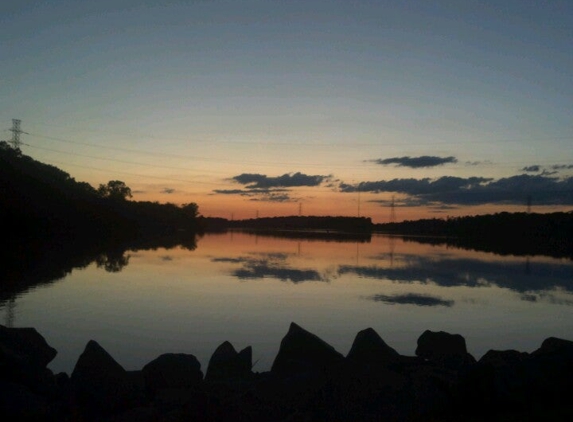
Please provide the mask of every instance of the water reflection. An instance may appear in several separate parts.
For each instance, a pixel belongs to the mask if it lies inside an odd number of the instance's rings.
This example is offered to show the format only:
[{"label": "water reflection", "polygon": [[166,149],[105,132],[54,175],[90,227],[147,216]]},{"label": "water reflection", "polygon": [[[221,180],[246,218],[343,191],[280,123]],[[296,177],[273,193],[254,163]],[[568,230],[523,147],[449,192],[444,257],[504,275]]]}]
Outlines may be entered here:
[{"label": "water reflection", "polygon": [[113,251],[109,251],[103,254],[98,256],[95,261],[98,268],[103,268],[105,271],[114,273],[119,272],[129,263],[130,256],[123,251],[119,250],[115,250]]},{"label": "water reflection", "polygon": [[486,261],[481,259],[461,258],[439,255],[427,256],[402,255],[396,258],[401,262],[401,267],[357,266],[344,265],[339,268],[340,274],[351,274],[367,278],[390,280],[400,283],[430,283],[443,287],[462,286],[475,287],[496,286],[513,290],[520,293],[558,289],[573,293],[573,267],[570,263],[554,262],[535,262],[537,263],[514,261]]},{"label": "water reflection", "polygon": [[[224,262],[237,264],[241,264],[241,268],[231,271],[231,274],[241,280],[256,279],[273,278],[282,281],[289,281],[295,283],[299,283],[307,281],[328,281],[327,276],[321,274],[316,270],[312,269],[292,268],[288,265],[289,254],[283,253],[254,253],[250,256],[234,258],[213,258],[211,262]],[[298,254],[300,256],[300,248]]]},{"label": "water reflection", "polygon": [[[558,300],[546,292],[552,290],[573,294],[573,266],[571,262],[561,259],[556,259],[529,257],[502,257],[489,253],[477,253],[436,246],[432,246],[421,251],[396,253],[396,243],[401,242],[401,248],[408,249],[413,243],[402,243],[398,238],[378,236],[369,251],[387,247],[390,251],[360,256],[359,242],[356,243],[355,256],[352,263],[339,262],[350,259],[332,256],[333,267],[328,270],[312,267],[309,263],[313,259],[299,260],[302,254],[310,258],[317,254],[319,248],[307,248],[301,255],[301,245],[299,240],[296,253],[251,251],[244,255],[236,256],[213,257],[210,262],[217,263],[235,264],[240,267],[228,270],[229,274],[241,280],[258,279],[274,279],[282,281],[289,281],[296,284],[307,281],[328,281],[338,277],[355,277],[390,281],[401,284],[423,284],[444,287],[462,287],[482,288],[495,286],[520,293],[522,299],[530,302],[545,300],[551,303],[570,304],[568,300]],[[411,294],[407,296],[391,297],[387,295],[372,296],[374,300],[395,304],[453,306],[453,301]],[[340,245],[340,251],[349,252],[347,247]]]},{"label": "water reflection", "polygon": [[290,322],[294,321],[316,333],[343,353],[348,350],[357,332],[368,327],[374,328],[394,348],[404,354],[413,354],[418,336],[427,329],[450,331],[465,334],[470,349],[477,357],[491,348],[533,350],[548,336],[569,338],[573,325],[573,261],[539,256],[519,257],[458,249],[445,245],[424,244],[393,237],[374,235],[368,240],[340,241],[311,238],[272,237],[235,232],[210,234],[182,245],[176,241],[110,248],[69,248],[63,255],[60,248],[49,248],[44,252],[33,250],[1,269],[0,310],[4,322],[18,326],[35,326],[59,352],[52,369],[70,371],[88,339],[95,339],[127,368],[137,369],[164,352],[183,352],[195,354],[205,368],[214,349],[227,340],[241,348],[251,345],[262,371],[270,366]]}]

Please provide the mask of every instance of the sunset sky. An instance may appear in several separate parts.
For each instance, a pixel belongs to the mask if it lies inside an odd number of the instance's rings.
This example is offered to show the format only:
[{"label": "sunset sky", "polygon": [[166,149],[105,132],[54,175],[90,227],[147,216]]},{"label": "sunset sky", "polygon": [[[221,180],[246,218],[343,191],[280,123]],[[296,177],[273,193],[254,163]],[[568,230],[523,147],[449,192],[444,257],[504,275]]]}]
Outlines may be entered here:
[{"label": "sunset sky", "polygon": [[133,199],[180,203],[197,202],[203,215],[238,219],[279,215],[364,215],[378,222],[389,222],[393,205],[396,220],[526,210],[529,201],[533,211],[573,210],[573,2],[569,0],[333,1],[322,0],[210,1],[148,1],[6,0],[0,6],[0,139],[10,140],[12,119],[22,119],[22,152],[38,160],[56,166],[95,187],[110,180],[122,180],[133,189]]}]

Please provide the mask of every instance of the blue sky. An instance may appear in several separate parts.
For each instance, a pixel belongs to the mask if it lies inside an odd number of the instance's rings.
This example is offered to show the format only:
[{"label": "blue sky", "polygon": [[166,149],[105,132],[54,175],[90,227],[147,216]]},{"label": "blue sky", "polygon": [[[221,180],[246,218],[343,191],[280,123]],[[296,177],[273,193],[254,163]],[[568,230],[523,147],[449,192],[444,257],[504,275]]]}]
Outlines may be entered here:
[{"label": "blue sky", "polygon": [[[0,8],[0,119],[3,139],[10,140],[11,118],[22,119],[24,152],[37,159],[58,166],[78,179],[97,185],[113,179],[123,180],[136,192],[135,199],[180,203],[196,201],[205,215],[245,217],[299,213],[356,215],[357,211],[385,222],[391,201],[399,208],[398,217],[457,215],[505,210],[524,210],[527,196],[539,212],[571,208],[573,164],[573,57],[573,3],[561,1],[268,1],[6,1]],[[411,166],[416,158],[434,157],[433,166]],[[265,180],[264,188],[249,182]]]}]

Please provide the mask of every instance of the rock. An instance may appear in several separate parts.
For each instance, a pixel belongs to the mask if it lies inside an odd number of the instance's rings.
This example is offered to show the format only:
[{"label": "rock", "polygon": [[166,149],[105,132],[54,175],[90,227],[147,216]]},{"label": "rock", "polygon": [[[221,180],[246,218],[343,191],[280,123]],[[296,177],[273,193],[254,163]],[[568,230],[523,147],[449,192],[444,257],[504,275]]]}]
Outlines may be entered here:
[{"label": "rock", "polygon": [[32,393],[48,396],[56,395],[56,387],[54,375],[46,366],[56,355],[57,353],[34,328],[9,328],[0,325],[0,380],[17,383],[27,387]]},{"label": "rock", "polygon": [[541,347],[532,353],[532,357],[549,356],[560,357],[564,359],[573,359],[573,341],[566,340],[554,337],[549,337],[543,341]]},{"label": "rock", "polygon": [[513,350],[497,351],[499,350],[489,350],[479,361],[480,364],[485,365],[490,365],[496,368],[502,368],[515,365],[526,360],[529,356],[529,354],[525,352],[521,352]]},{"label": "rock", "polygon": [[465,338],[458,334],[451,334],[443,331],[437,332],[426,330],[418,339],[417,344],[416,355],[424,359],[437,363],[452,367],[459,367],[475,363],[475,359],[467,352]]},{"label": "rock", "polygon": [[128,373],[96,341],[90,340],[87,344],[85,349],[78,359],[70,379],[70,386],[73,398],[81,410],[89,414],[104,414],[124,410],[140,400],[142,393],[132,381]]},{"label": "rock", "polygon": [[205,381],[241,379],[248,379],[252,377],[252,348],[249,346],[237,353],[237,352],[230,342],[225,341],[214,352],[209,362],[205,378]]},{"label": "rock", "polygon": [[24,361],[27,365],[31,365],[35,367],[42,368],[46,367],[48,363],[52,361],[57,354],[56,350],[48,345],[43,336],[38,333],[34,328],[11,328],[0,325],[0,348],[2,351],[1,355],[15,357]]},{"label": "rock", "polygon": [[197,387],[203,380],[203,375],[200,364],[196,357],[190,354],[178,353],[180,354],[168,353],[162,355],[145,365],[142,370],[144,376],[146,389],[148,393],[154,394],[156,390],[163,389],[174,388],[176,389]]},{"label": "rock", "polygon": [[551,337],[544,340],[540,348],[533,352],[528,360],[524,362],[521,371],[527,375],[529,388],[529,397],[537,397],[546,402],[561,406],[565,405],[570,406],[570,392],[573,388],[573,342],[568,340]]},{"label": "rock", "polygon": [[387,345],[374,329],[368,328],[361,331],[357,334],[350,350],[347,356],[347,359],[362,365],[379,367],[395,361],[400,357],[399,353],[391,347]]},{"label": "rock", "polygon": [[316,371],[324,372],[337,366],[344,361],[344,357],[331,346],[315,335],[305,330],[292,321],[288,332],[281,342],[280,348],[271,368],[272,373],[285,376],[296,374],[297,372]]}]

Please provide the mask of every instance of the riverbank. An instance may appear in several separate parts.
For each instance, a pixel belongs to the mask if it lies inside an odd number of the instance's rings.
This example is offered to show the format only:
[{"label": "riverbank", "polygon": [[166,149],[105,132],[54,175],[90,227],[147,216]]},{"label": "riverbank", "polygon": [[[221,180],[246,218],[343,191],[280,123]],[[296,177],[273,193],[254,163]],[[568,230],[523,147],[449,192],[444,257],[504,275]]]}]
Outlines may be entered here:
[{"label": "riverbank", "polygon": [[532,353],[490,350],[478,362],[466,349],[465,339],[459,334],[426,331],[418,338],[416,356],[401,356],[371,328],[358,332],[348,355],[344,356],[318,337],[292,322],[269,372],[254,373],[251,346],[237,352],[230,342],[222,343],[214,352],[204,373],[198,360],[191,354],[163,354],[136,371],[126,371],[94,340],[89,340],[72,373],[53,374],[46,366],[58,354],[34,328],[0,328],[0,413],[4,420],[84,421],[303,421],[326,420],[360,421],[491,420],[572,420],[573,408],[569,398],[573,380],[573,341],[549,337]]}]

